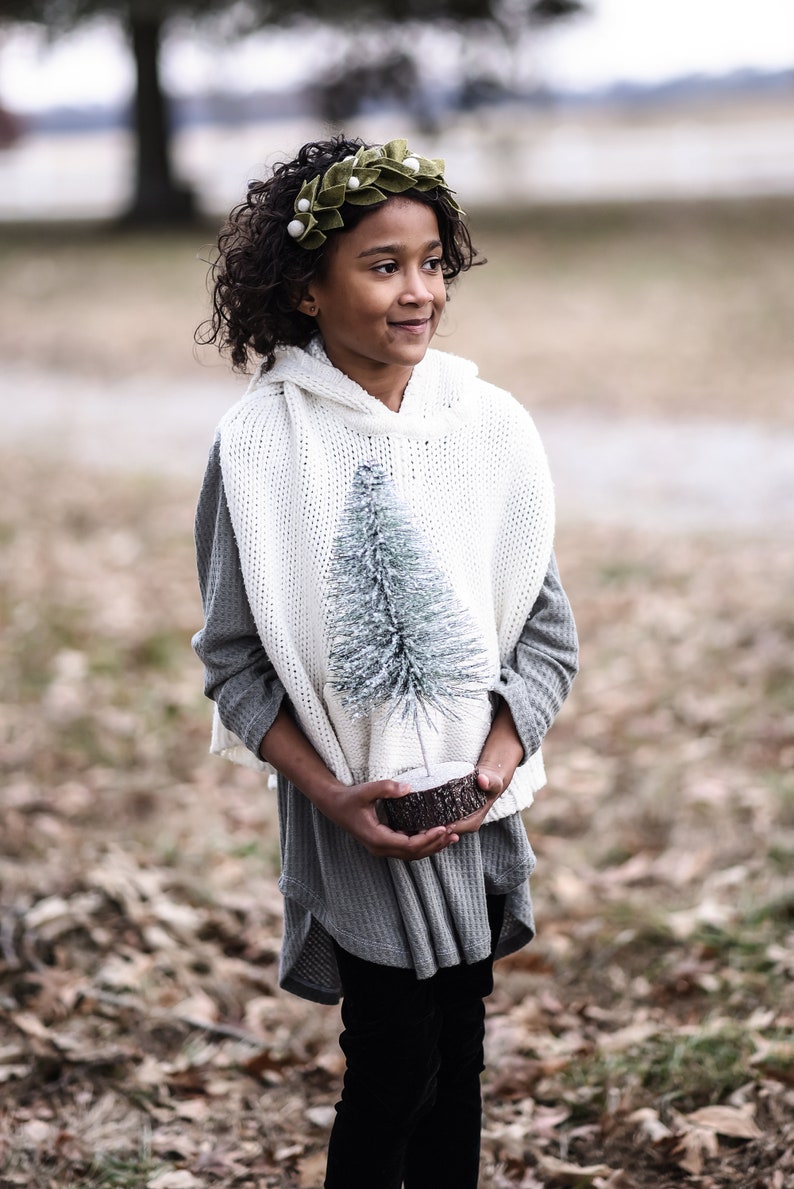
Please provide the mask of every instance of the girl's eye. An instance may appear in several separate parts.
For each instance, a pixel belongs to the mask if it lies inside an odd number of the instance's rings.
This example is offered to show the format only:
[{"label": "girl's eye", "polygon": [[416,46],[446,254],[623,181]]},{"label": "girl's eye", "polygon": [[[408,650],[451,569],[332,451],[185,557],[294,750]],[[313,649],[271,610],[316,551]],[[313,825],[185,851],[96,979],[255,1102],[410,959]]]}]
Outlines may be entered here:
[{"label": "girl's eye", "polygon": [[[400,266],[397,261],[385,261],[374,266],[373,271],[387,275],[392,275],[398,271]],[[443,266],[443,259],[440,257],[431,257],[424,261],[422,266],[424,270],[433,273],[439,272]]]}]

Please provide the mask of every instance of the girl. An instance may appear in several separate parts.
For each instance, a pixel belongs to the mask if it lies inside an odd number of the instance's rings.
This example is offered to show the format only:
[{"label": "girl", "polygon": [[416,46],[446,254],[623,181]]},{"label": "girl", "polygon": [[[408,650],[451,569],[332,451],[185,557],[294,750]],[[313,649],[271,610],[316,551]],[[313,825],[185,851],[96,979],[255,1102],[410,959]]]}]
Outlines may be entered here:
[{"label": "girl", "polygon": [[[214,273],[214,314],[202,339],[228,352],[236,369],[258,361],[247,395],[222,418],[212,449],[196,517],[197,556],[206,623],[193,640],[215,708],[212,750],[277,774],[285,919],[279,982],[289,991],[324,1004],[341,1000],[346,1071],[328,1151],[325,1189],[471,1189],[478,1184],[485,997],[492,991],[492,961],[526,944],[534,934],[528,879],[535,864],[520,815],[544,780],[540,743],[569,691],[577,663],[576,632],[552,553],[553,505],[546,460],[530,417],[510,395],[480,380],[473,364],[430,348],[454,277],[472,267],[477,254],[440,162],[411,153],[403,140],[375,147],[341,137],[306,145],[266,180],[254,182],[220,234]],[[393,483],[481,641],[485,669],[450,715],[429,709],[425,745],[433,762],[464,761],[476,765],[484,807],[462,820],[408,835],[386,825],[381,803],[410,791],[400,776],[421,762],[415,730],[388,709],[357,719],[334,684],[329,602],[335,542],[354,478],[375,465]]]}]

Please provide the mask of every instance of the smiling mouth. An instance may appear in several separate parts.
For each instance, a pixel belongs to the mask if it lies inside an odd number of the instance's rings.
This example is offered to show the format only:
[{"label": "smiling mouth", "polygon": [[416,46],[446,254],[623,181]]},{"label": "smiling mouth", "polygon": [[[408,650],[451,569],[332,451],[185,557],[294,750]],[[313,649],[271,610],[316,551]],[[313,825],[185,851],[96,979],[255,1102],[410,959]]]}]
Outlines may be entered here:
[{"label": "smiling mouth", "polygon": [[430,322],[429,318],[417,319],[391,322],[391,325],[397,328],[406,330],[415,333],[419,332],[425,328]]}]

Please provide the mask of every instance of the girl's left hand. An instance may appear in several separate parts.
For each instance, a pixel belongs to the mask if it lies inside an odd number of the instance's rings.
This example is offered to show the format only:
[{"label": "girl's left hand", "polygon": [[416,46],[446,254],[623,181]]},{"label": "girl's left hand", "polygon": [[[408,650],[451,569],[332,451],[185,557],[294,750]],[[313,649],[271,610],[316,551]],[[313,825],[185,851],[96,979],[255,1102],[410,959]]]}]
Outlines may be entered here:
[{"label": "girl's left hand", "polygon": [[479,762],[477,766],[478,770],[478,785],[486,794],[486,801],[483,807],[479,810],[449,827],[455,834],[474,833],[478,831],[492,806],[507,786],[512,776],[514,768],[507,774],[502,765],[490,765],[485,762]]},{"label": "girl's left hand", "polygon": [[489,733],[484,743],[477,763],[479,787],[486,793],[486,803],[479,811],[456,823],[451,827],[455,834],[473,833],[478,831],[493,804],[511,782],[516,768],[523,758],[523,747],[515,727],[510,710],[506,702],[502,699],[494,716]]}]

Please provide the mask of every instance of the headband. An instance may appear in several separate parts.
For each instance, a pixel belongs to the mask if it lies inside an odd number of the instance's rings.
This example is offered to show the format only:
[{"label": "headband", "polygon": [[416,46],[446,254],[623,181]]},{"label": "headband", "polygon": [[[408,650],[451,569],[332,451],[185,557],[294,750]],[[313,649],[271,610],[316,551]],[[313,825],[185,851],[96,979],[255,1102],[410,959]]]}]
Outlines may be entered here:
[{"label": "headband", "polygon": [[426,158],[410,153],[405,139],[395,139],[380,147],[361,148],[353,155],[331,165],[327,171],[305,183],[295,199],[294,218],[287,224],[287,232],[304,249],[317,249],[326,241],[326,232],[344,227],[341,209],[345,203],[360,206],[372,206],[410,189],[424,192],[437,189],[445,195],[456,212],[463,214],[443,176],[444,160]]}]

